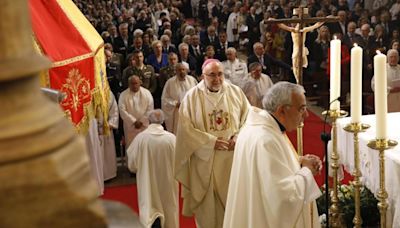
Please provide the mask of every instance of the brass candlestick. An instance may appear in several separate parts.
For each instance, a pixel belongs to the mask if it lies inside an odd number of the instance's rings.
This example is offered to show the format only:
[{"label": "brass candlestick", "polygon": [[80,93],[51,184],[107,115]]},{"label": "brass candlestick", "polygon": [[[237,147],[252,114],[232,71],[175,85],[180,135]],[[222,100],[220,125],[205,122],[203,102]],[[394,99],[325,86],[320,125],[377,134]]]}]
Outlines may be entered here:
[{"label": "brass candlestick", "polygon": [[395,147],[397,145],[397,141],[385,139],[374,139],[369,142],[368,145],[371,149],[378,150],[379,152],[379,165],[380,183],[380,187],[377,196],[379,201],[377,205],[378,205],[379,210],[380,214],[380,227],[382,228],[386,228],[386,213],[388,206],[387,200],[388,196],[387,192],[385,188],[385,157],[384,159],[385,150]]},{"label": "brass candlestick", "polygon": [[360,191],[361,183],[360,178],[362,174],[360,170],[359,148],[359,142],[358,133],[361,132],[365,132],[370,126],[366,124],[358,123],[351,123],[347,125],[346,125],[344,129],[345,131],[353,133],[354,139],[354,163],[355,165],[354,170],[352,174],[355,180],[351,182],[355,190],[354,194],[355,208],[355,215],[353,219],[353,223],[355,228],[361,228],[362,222],[360,207],[361,203],[360,202]]},{"label": "brass candlestick", "polygon": [[298,126],[297,131],[297,152],[299,156],[303,156],[303,131],[304,123],[302,123]]},{"label": "brass candlestick", "polygon": [[338,197],[338,173],[339,163],[338,165],[339,156],[337,150],[337,125],[336,120],[343,117],[347,116],[347,112],[343,110],[329,110],[322,113],[323,115],[327,115],[332,121],[332,142],[333,148],[331,156],[332,162],[331,166],[332,170],[333,182],[333,187],[331,193],[331,205],[329,210],[330,222],[330,227],[340,227],[341,224],[340,219],[340,213],[338,202],[339,202]]}]

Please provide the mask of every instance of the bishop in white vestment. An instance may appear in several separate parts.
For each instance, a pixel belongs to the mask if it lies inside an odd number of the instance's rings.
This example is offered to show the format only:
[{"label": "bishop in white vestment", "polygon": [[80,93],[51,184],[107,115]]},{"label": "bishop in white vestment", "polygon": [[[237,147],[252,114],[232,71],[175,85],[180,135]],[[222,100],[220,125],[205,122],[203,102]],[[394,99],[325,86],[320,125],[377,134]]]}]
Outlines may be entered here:
[{"label": "bishop in white vestment", "polygon": [[117,173],[116,151],[114,138],[113,129],[118,129],[119,123],[119,114],[118,105],[114,96],[110,90],[110,95],[108,107],[109,108],[108,117],[108,125],[110,126],[110,130],[108,135],[103,135],[102,139],[103,141],[104,155],[104,159],[103,170],[104,180],[108,180],[116,177]]},{"label": "bishop in white vestment", "polygon": [[224,223],[224,228],[241,228],[245,227],[258,228],[319,228],[318,213],[315,201],[321,194],[312,174],[318,173],[322,165],[318,157],[314,155],[308,155],[298,158],[297,153],[286,135],[285,131],[295,130],[307,115],[306,104],[303,87],[286,82],[279,82],[269,90],[262,102],[267,111],[255,107],[250,111],[245,125],[238,136],[231,173]]},{"label": "bishop in white vestment", "polygon": [[174,179],[175,137],[173,134],[164,130],[161,124],[164,118],[161,109],[150,111],[149,118],[151,123],[147,129],[138,134],[127,151],[128,161],[128,167],[131,171],[136,173],[138,188],[138,194],[140,217],[140,221],[146,228],[150,228],[156,219],[160,219],[162,228],[179,228],[178,182]]},{"label": "bishop in white vestment", "polygon": [[189,91],[182,101],[179,113],[180,120],[178,124],[175,167],[176,177],[182,184],[182,194],[184,202],[182,214],[186,216],[195,216],[196,223],[198,228],[214,228],[222,226],[230,173],[236,137],[247,116],[249,105],[247,100],[240,88],[230,83],[224,82],[224,76],[222,64],[216,60],[207,60],[204,65],[203,70],[204,79],[196,86]]},{"label": "bishop in white vestment", "polygon": [[165,125],[168,131],[175,134],[176,132],[177,126],[179,119],[179,115],[178,111],[182,100],[188,90],[197,85],[197,80],[193,76],[187,75],[188,70],[184,64],[178,63],[175,70],[177,75],[169,79],[166,83],[164,87],[161,99],[162,101],[162,109],[166,116]]},{"label": "bishop in white vestment", "polygon": [[119,108],[121,117],[123,121],[124,132],[125,136],[125,143],[127,149],[130,144],[137,134],[147,128],[149,122],[147,117],[149,112],[154,109],[154,103],[153,98],[149,90],[141,87],[142,82],[138,76],[131,76],[128,80],[129,88],[124,91],[120,94],[119,101]]}]

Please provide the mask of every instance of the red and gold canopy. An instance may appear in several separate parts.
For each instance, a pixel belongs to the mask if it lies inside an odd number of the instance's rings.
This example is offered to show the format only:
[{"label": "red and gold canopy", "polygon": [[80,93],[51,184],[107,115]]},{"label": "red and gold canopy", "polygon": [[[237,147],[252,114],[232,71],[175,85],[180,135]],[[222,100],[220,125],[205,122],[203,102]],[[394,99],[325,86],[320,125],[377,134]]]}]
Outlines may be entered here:
[{"label": "red and gold canopy", "polygon": [[51,59],[52,63],[52,67],[49,71],[42,74],[41,79],[42,86],[52,88],[63,92],[66,96],[61,105],[64,110],[66,115],[76,127],[79,132],[86,133],[89,125],[89,120],[95,116],[101,114],[106,120],[108,115],[108,107],[107,109],[109,89],[106,76],[104,50],[103,48],[104,44],[101,37],[81,12],[71,0],[30,0],[29,3],[35,45],[38,51]]}]

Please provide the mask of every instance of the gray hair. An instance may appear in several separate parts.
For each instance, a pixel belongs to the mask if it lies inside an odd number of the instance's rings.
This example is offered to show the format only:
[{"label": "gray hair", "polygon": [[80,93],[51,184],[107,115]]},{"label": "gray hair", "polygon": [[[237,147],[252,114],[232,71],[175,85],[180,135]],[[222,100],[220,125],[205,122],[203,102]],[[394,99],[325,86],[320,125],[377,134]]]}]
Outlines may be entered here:
[{"label": "gray hair", "polygon": [[157,109],[150,111],[148,115],[149,122],[153,124],[162,124],[164,121],[165,120],[164,113],[161,109]]},{"label": "gray hair", "polygon": [[253,71],[254,70],[258,67],[262,67],[261,63],[257,62],[254,62],[250,64],[249,67],[249,71]]},{"label": "gray hair", "polygon": [[226,54],[230,52],[232,52],[236,55],[237,52],[235,48],[231,47],[227,48],[225,52]]},{"label": "gray hair", "polygon": [[263,98],[262,103],[264,109],[271,113],[275,112],[280,106],[285,105],[290,105],[292,102],[292,95],[293,93],[304,94],[305,92],[303,86],[284,81],[275,84],[267,91]]},{"label": "gray hair", "polygon": [[399,52],[395,49],[390,49],[389,51],[388,49],[387,55],[388,57],[392,55],[397,56],[395,57],[399,58]]},{"label": "gray hair", "polygon": [[189,48],[188,44],[186,43],[182,43],[180,44],[179,44],[178,49],[180,52],[182,48],[185,47]]}]

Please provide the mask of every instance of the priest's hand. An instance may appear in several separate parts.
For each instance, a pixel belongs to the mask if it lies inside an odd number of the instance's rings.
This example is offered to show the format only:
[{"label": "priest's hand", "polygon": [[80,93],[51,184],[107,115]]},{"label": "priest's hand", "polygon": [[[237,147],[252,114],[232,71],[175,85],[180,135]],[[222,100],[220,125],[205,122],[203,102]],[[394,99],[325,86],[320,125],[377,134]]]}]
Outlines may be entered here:
[{"label": "priest's hand", "polygon": [[237,138],[237,135],[232,136],[228,141],[229,143],[229,147],[228,149],[229,151],[233,151],[234,150]]},{"label": "priest's hand", "polygon": [[224,139],[220,137],[218,138],[217,139],[215,143],[214,149],[217,150],[229,150],[229,145],[230,145],[229,141],[224,140]]},{"label": "priest's hand", "polygon": [[137,129],[141,128],[143,125],[143,123],[142,122],[138,120],[139,121],[137,121],[134,123],[134,127]]},{"label": "priest's hand", "polygon": [[314,155],[309,155],[310,154],[300,157],[300,164],[304,167],[306,167],[310,169],[313,175],[319,174],[322,168],[322,163],[319,157],[318,157]]}]

